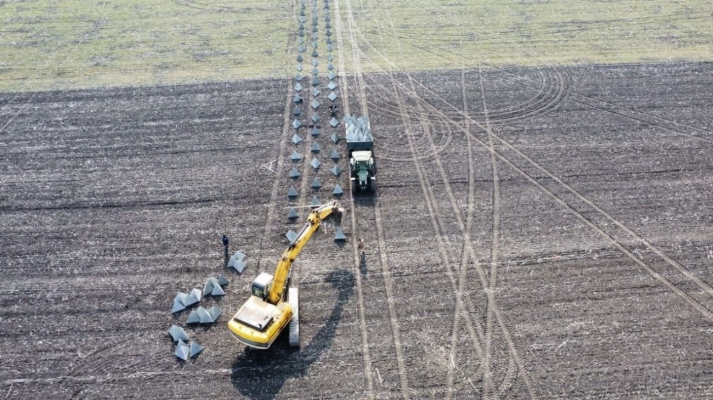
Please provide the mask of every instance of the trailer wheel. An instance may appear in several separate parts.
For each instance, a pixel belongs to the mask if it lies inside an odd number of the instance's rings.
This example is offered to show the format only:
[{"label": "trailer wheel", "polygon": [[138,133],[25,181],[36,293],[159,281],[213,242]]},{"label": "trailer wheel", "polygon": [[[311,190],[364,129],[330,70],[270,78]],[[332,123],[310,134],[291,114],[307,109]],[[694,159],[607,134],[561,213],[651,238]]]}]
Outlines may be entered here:
[{"label": "trailer wheel", "polygon": [[288,295],[289,300],[288,302],[292,309],[293,314],[288,326],[289,334],[289,346],[299,348],[300,346],[299,319],[299,307],[298,288],[290,288]]}]

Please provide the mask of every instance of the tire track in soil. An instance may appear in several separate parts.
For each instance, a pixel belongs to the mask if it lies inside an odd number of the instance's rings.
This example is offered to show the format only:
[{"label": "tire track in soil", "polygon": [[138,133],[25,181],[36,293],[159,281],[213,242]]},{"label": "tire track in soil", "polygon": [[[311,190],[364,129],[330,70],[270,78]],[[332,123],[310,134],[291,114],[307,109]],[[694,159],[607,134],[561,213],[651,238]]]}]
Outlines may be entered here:
[{"label": "tire track in soil", "polygon": [[[450,399],[454,390],[454,378],[455,360],[457,353],[459,316],[460,312],[463,308],[463,293],[466,280],[468,262],[469,260],[465,247],[463,247],[460,267],[460,271],[456,296],[456,304],[451,340],[451,348],[449,357],[450,361],[447,377],[447,398]],[[466,135],[468,160],[468,190],[466,220],[466,234],[469,235],[472,230],[472,223],[475,205],[475,168],[471,142],[469,136]],[[461,93],[463,101],[463,110],[464,114],[469,115],[469,110],[467,106],[467,98],[465,88],[465,70],[461,69],[462,80]],[[480,363],[483,366],[484,378],[488,376],[487,371],[487,365]],[[468,120],[465,120],[465,127],[466,131],[470,129]],[[464,242],[471,240],[468,236],[463,238]],[[394,27],[391,19],[389,19],[393,31]],[[484,359],[483,355],[479,355],[480,360]],[[487,351],[487,338],[486,340],[486,353]]]},{"label": "tire track in soil", "polygon": [[[397,319],[398,317],[394,308],[394,303],[391,284],[391,272],[388,263],[388,257],[386,253],[386,247],[382,217],[380,207],[380,203],[376,201],[373,208],[377,230],[377,239],[380,256],[380,262],[383,273],[384,282],[392,336],[394,344],[398,367],[402,394],[404,399],[409,399],[408,381],[405,369],[405,365]],[[352,49],[352,58],[354,65],[357,84],[357,91],[361,106],[362,115],[368,117],[368,109],[357,44],[354,34],[354,29],[355,25],[351,5],[351,0],[345,0],[346,9],[347,23],[347,28]],[[351,189],[351,178],[350,181],[350,191],[353,193]],[[346,102],[350,101],[347,97]]]},{"label": "tire track in soil", "polygon": [[[497,161],[491,152],[491,160],[493,184],[492,201],[492,229],[490,279],[488,290],[489,295],[488,300],[486,320],[486,349],[484,362],[486,375],[491,374],[490,365],[492,341],[492,327],[493,323],[492,319],[493,315],[495,290],[497,285],[497,269],[499,258],[499,239],[500,217],[500,194]],[[494,145],[491,122],[488,116],[488,111],[483,80],[482,69],[478,69],[478,73],[483,112],[482,112],[487,130],[490,148],[494,150]],[[486,379],[484,386],[484,399],[489,398],[489,393],[495,389],[492,386],[492,379]],[[465,91],[465,82],[463,78],[462,86]],[[464,115],[469,115],[465,111]],[[469,138],[468,143],[471,143]]]},{"label": "tire track in soil", "polygon": [[[492,293],[487,289],[488,285],[484,270],[477,262],[475,265],[482,285],[491,303],[494,304],[493,311],[496,317],[499,326],[511,354],[514,358],[517,364],[522,376],[529,395],[531,399],[537,399],[523,362],[518,353],[514,343],[510,329],[505,322],[501,312],[495,303]],[[444,169],[440,160],[440,156],[436,154],[435,157],[436,164],[441,174],[444,185],[454,212],[455,218],[462,233],[464,233],[465,227],[461,216],[458,210],[458,206],[447,178],[447,174]],[[391,80],[395,87],[401,86],[405,92],[411,92],[418,103],[423,107],[431,110],[432,113],[441,115],[441,117],[451,121],[462,130],[464,129],[443,112],[428,102],[422,99],[414,89],[409,90],[406,85],[399,82],[392,77]],[[393,68],[398,70],[408,77],[410,83],[415,89],[414,82],[416,82],[407,71],[404,71],[397,67],[375,48],[372,45],[371,48]],[[472,258],[476,260],[475,250],[472,243],[467,243],[466,247]],[[470,135],[487,149],[492,152],[487,145],[469,132],[465,133]],[[483,126],[479,123],[470,118],[476,125],[485,130]],[[417,83],[421,86],[428,90],[421,82]],[[375,67],[381,69],[380,65],[374,64]],[[364,40],[369,41],[361,35]],[[452,104],[447,103],[455,108]],[[462,111],[458,112],[462,115]]]},{"label": "tire track in soil", "polygon": [[[371,357],[368,342],[368,336],[366,327],[364,299],[360,269],[361,262],[356,238],[357,234],[356,219],[356,204],[353,198],[353,190],[350,178],[349,181],[349,197],[352,204],[350,208],[350,213],[352,236],[352,243],[354,258],[354,274],[356,281],[360,323],[360,327],[362,339],[362,350],[364,361],[365,376],[367,381],[367,394],[369,399],[374,399],[374,391],[373,378],[371,368]],[[341,16],[339,6],[339,0],[333,0],[335,12],[335,29],[336,33],[339,58],[338,68],[342,101],[345,115],[350,114],[350,107],[345,67],[345,60],[343,52],[343,43],[341,23]]]},{"label": "tire track in soil", "polygon": [[18,115],[24,111],[34,98],[37,93],[38,92],[34,92],[22,106],[11,116],[7,122],[0,127],[0,134],[2,134],[9,125],[15,120]]},{"label": "tire track in soil", "polygon": [[[687,269],[633,231],[580,193],[502,138],[493,133],[494,138],[534,166],[551,179],[562,186],[580,200],[601,214],[660,257],[707,293],[713,297],[713,288],[696,276],[690,273]],[[673,284],[647,265],[643,267],[647,272],[681,297],[705,317],[712,321],[713,313]],[[605,232],[597,225],[588,220],[587,224],[601,234],[608,240],[616,242],[612,243],[627,255],[631,254],[621,243]],[[440,101],[454,111],[460,114],[463,118],[467,118],[456,106],[441,97],[419,81],[421,87],[432,94]],[[465,134],[473,136],[482,146],[502,160],[507,160],[504,156],[493,149],[489,149],[487,144],[476,137],[470,131]],[[547,190],[548,194],[557,198],[573,212],[578,213],[574,208],[541,185],[537,187]],[[424,102],[433,108],[434,112],[442,113],[443,117],[448,118],[447,114],[428,102]],[[474,119],[468,118],[475,124],[485,131],[486,127]],[[635,262],[640,265],[640,260],[635,257]],[[517,170],[523,174],[529,177],[523,170]],[[389,62],[384,56],[377,52],[380,56]],[[509,164],[515,165],[507,159]]]}]

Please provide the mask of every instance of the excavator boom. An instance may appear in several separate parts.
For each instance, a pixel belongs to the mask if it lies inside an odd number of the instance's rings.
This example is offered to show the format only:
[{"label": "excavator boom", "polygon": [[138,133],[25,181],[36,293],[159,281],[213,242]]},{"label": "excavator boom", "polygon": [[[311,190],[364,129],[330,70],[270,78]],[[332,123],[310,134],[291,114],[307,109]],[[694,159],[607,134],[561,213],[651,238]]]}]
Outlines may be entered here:
[{"label": "excavator boom", "polygon": [[289,277],[293,262],[297,257],[306,243],[308,242],[312,235],[319,227],[322,222],[333,213],[341,214],[341,210],[337,201],[333,201],[314,210],[309,214],[307,221],[294,240],[284,252],[278,264],[275,272],[271,289],[267,297],[269,303],[275,304],[284,298],[284,293],[286,289],[286,281]]}]

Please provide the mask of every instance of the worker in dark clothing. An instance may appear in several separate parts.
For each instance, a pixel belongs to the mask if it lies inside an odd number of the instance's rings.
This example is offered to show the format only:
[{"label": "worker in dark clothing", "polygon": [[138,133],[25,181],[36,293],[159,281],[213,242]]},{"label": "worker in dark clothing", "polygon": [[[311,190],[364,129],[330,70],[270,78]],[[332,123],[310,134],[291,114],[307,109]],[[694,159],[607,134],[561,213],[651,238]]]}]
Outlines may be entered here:
[{"label": "worker in dark clothing", "polygon": [[225,235],[222,236],[222,241],[224,248],[224,256],[225,264],[227,265],[229,257],[229,240],[227,236]]},{"label": "worker in dark clothing", "polygon": [[338,111],[338,107],[336,105],[332,104],[329,107],[331,115],[334,117],[335,117]]}]

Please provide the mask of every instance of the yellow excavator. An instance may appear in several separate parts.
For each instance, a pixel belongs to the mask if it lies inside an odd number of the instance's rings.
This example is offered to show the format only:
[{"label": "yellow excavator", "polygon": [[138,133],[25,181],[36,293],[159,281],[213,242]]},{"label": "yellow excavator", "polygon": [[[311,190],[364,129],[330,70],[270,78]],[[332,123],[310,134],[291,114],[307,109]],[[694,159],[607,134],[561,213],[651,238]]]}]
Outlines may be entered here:
[{"label": "yellow excavator", "polygon": [[299,333],[298,288],[289,288],[292,265],[302,249],[323,221],[329,217],[341,217],[344,211],[336,200],[312,210],[306,223],[284,252],[277,266],[274,276],[264,272],[259,274],[253,281],[251,287],[251,296],[228,323],[229,330],[236,339],[250,347],[260,349],[268,349],[289,322],[289,343],[291,347],[300,347]]}]

